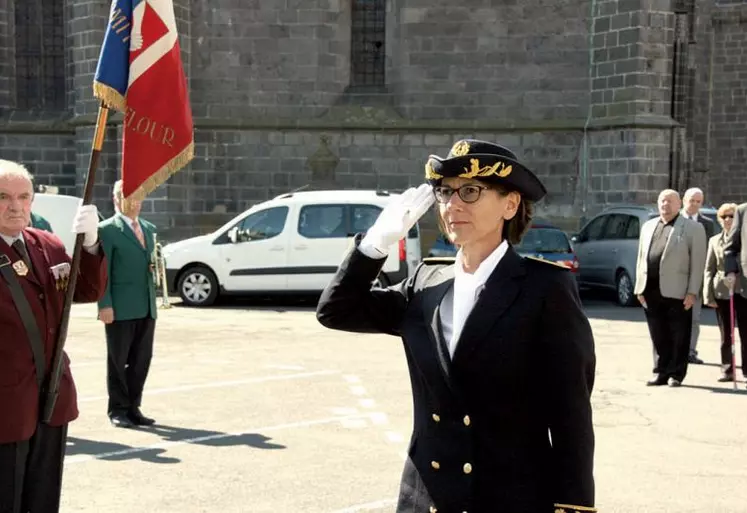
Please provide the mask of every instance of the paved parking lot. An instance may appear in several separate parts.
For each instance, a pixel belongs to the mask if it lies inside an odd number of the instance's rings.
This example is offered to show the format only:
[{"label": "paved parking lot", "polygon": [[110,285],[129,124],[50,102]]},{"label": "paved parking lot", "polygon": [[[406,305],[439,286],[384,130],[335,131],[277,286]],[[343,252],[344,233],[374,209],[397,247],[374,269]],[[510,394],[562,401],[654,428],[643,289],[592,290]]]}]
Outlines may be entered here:
[{"label": "paved parking lot", "polygon": [[[355,336],[326,330],[317,324],[310,304],[252,302],[226,305],[208,309],[173,308],[161,311],[156,334],[156,351],[142,410],[159,421],[153,429],[126,430],[111,428],[106,417],[105,342],[92,305],[75,306],[71,322],[69,347],[80,398],[81,417],[71,426],[63,490],[63,512],[158,513],[226,512],[323,513],[392,512],[411,423],[409,382],[400,340],[383,336]],[[598,507],[605,512],[743,513],[747,499],[747,389],[717,383],[718,331],[712,311],[706,311],[699,349],[707,365],[692,367],[682,389],[644,387],[651,365],[651,348],[641,309],[620,309],[596,298],[586,304],[597,342],[598,372],[594,398],[597,445],[596,467]]]}]

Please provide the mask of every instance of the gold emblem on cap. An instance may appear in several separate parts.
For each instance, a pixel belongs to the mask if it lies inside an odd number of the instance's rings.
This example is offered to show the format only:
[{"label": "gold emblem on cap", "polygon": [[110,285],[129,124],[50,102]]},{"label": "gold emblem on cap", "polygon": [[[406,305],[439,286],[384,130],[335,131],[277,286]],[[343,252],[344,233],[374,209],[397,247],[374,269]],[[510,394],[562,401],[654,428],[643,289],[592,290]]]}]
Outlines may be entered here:
[{"label": "gold emblem on cap", "polygon": [[23,260],[19,260],[12,264],[12,266],[15,271],[19,276],[23,277],[27,275],[29,271],[29,270],[24,261]]},{"label": "gold emblem on cap", "polygon": [[443,176],[435,172],[435,171],[432,166],[431,159],[429,159],[425,165],[425,178],[428,180],[437,180],[443,178]]},{"label": "gold emblem on cap", "polygon": [[468,141],[461,140],[454,144],[450,152],[453,156],[460,157],[465,155],[469,153],[470,147]]},{"label": "gold emblem on cap", "polygon": [[499,161],[491,166],[487,165],[483,167],[480,166],[479,159],[470,159],[471,169],[464,168],[465,172],[459,175],[460,177],[465,178],[487,177],[489,176],[496,175],[501,178],[507,177],[512,171],[512,166],[510,165],[506,166],[505,162]]}]

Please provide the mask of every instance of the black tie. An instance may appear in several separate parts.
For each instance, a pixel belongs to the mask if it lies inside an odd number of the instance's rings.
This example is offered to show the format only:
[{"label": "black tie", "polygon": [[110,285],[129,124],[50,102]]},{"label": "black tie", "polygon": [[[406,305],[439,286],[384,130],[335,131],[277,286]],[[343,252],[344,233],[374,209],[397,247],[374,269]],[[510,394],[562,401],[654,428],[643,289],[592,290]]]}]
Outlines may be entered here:
[{"label": "black tie", "polygon": [[22,259],[29,269],[29,270],[33,271],[32,265],[27,251],[24,243],[21,239],[17,239],[13,242],[12,246]]}]

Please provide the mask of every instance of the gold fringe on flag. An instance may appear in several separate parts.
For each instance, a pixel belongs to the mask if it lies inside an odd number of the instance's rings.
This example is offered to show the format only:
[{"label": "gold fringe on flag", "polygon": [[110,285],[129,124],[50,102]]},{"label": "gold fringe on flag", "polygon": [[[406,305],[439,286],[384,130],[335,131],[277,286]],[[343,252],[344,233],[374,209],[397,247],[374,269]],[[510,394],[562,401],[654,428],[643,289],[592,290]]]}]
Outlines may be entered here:
[{"label": "gold fringe on flag", "polygon": [[132,199],[142,201],[146,196],[152,192],[159,186],[165,182],[174,174],[189,163],[194,157],[194,141],[191,141],[185,149],[167,163],[160,169],[153,174],[126,199]]},{"label": "gold fringe on flag", "polygon": [[103,83],[95,81],[93,85],[93,89],[94,97],[100,100],[110,109],[122,112],[126,112],[126,100],[124,96],[120,94],[117,90]]}]

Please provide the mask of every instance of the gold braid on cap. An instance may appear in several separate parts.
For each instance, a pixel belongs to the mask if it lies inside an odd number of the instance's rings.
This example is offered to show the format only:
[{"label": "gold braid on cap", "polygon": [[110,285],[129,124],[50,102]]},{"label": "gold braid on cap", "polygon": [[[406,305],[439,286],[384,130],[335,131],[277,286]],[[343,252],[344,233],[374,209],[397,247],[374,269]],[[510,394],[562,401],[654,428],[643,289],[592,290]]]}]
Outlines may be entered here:
[{"label": "gold braid on cap", "polygon": [[507,177],[512,171],[512,166],[510,165],[506,166],[504,162],[500,161],[491,166],[487,165],[483,167],[480,167],[479,159],[470,159],[471,168],[468,170],[465,166],[464,171],[466,171],[458,176],[464,178],[478,178],[496,175],[501,178]]},{"label": "gold braid on cap", "polygon": [[437,180],[443,178],[443,176],[435,172],[435,171],[432,166],[431,159],[429,159],[425,165],[425,178],[428,180]]},{"label": "gold braid on cap", "polygon": [[458,157],[463,156],[469,153],[470,147],[467,141],[462,140],[455,143],[450,152],[454,156]]}]

